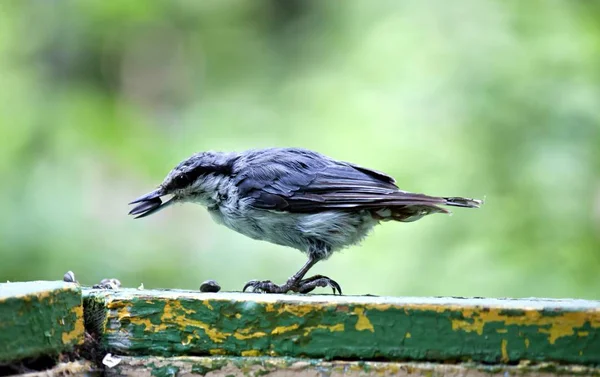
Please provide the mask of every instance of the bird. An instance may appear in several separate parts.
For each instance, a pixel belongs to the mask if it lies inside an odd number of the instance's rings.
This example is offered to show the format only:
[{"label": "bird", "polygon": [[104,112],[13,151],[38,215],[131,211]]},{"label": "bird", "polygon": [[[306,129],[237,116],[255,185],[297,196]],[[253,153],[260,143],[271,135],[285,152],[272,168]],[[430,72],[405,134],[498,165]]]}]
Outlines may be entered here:
[{"label": "bird", "polygon": [[[215,222],[251,238],[297,249],[307,255],[307,262],[284,283],[279,285],[269,280],[249,280],[241,290],[262,293],[308,293],[319,287],[330,287],[334,294],[342,294],[341,286],[334,280],[324,275],[316,275],[306,278],[307,273],[316,263],[327,259],[335,252],[358,243],[365,238],[377,224],[388,221],[413,222],[433,213],[451,213],[444,206],[480,208],[482,200],[459,197],[439,197],[400,190],[394,178],[382,172],[332,158],[308,149],[288,147],[275,147],[234,152],[203,151],[194,154],[174,167],[156,189],[130,202],[136,205],[128,214],[143,218],[178,203],[195,203],[204,206]],[[163,203],[162,197],[171,197]]]}]

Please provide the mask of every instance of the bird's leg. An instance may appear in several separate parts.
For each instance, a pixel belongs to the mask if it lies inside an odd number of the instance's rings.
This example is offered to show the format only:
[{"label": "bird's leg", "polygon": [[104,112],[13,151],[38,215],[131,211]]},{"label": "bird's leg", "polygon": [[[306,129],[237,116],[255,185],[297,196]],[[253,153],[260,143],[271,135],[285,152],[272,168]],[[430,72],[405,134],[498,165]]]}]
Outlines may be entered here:
[{"label": "bird's leg", "polygon": [[243,291],[251,287],[253,292],[259,291],[269,293],[286,293],[289,291],[294,291],[298,292],[299,284],[301,280],[309,270],[315,264],[320,260],[311,255],[308,260],[301,269],[289,278],[286,283],[280,286],[275,284],[269,280],[264,281],[252,280],[246,283],[243,289]]}]

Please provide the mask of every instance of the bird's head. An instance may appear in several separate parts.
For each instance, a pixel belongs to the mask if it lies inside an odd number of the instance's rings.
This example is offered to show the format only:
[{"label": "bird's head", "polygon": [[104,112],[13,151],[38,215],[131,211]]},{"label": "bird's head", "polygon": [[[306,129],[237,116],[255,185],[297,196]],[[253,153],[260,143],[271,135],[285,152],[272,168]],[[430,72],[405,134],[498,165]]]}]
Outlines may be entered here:
[{"label": "bird's head", "polygon": [[[144,217],[157,212],[177,202],[196,202],[207,204],[217,192],[219,182],[226,176],[231,174],[232,166],[236,156],[230,153],[206,152],[200,152],[183,161],[171,170],[157,189],[136,199],[128,204],[138,204],[128,214],[137,215],[136,218]],[[164,203],[160,197],[171,196]]]}]

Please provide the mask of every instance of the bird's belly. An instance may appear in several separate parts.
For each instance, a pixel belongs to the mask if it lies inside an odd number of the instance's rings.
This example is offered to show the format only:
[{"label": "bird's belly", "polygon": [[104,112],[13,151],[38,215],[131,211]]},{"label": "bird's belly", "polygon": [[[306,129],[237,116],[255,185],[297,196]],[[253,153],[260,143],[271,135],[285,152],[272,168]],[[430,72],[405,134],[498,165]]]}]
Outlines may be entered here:
[{"label": "bird's belly", "polygon": [[235,231],[254,239],[267,241],[275,244],[292,247],[307,252],[311,245],[316,241],[326,244],[331,252],[360,242],[377,223],[369,213],[332,211],[313,214],[295,214],[283,212],[251,209],[244,212],[244,216],[240,216],[239,213],[228,213],[221,210],[209,211],[215,221],[222,224]]}]

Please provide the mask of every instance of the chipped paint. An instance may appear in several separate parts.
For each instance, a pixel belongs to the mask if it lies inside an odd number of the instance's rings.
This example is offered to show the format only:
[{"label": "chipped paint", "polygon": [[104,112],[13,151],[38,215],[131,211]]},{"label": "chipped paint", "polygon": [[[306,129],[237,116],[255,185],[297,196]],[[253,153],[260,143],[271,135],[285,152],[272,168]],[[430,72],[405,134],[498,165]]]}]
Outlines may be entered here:
[{"label": "chipped paint", "polygon": [[[72,330],[68,331],[62,333],[62,342],[65,344],[82,344],[84,340],[84,335],[85,331],[83,317],[83,306],[79,305],[71,309],[71,318],[69,323],[73,324],[72,326]],[[61,323],[64,327],[65,323],[64,318],[61,318]]]},{"label": "chipped paint", "polygon": [[202,302],[204,306],[206,306],[209,310],[213,310],[213,309],[212,305],[211,305],[209,300],[203,300]]},{"label": "chipped paint", "polygon": [[[199,328],[203,330],[213,342],[220,343],[232,334],[230,333],[222,332],[206,323],[198,320],[194,320],[184,315],[195,313],[195,311],[183,308],[179,302],[175,300],[169,300],[164,307],[164,313],[161,318],[161,324],[155,326],[159,328],[163,326],[167,323],[174,323],[182,330],[189,326],[195,328]],[[150,330],[150,331],[154,332],[156,331]]]},{"label": "chipped paint", "polygon": [[256,338],[267,336],[268,335],[264,332],[260,331],[251,332],[253,331],[250,329],[242,329],[236,332],[232,335],[237,339],[242,340]]},{"label": "chipped paint", "polygon": [[296,323],[289,326],[279,326],[274,328],[271,332],[272,335],[284,334],[284,333],[298,329],[300,327],[299,324]]},{"label": "chipped paint", "polygon": [[508,342],[506,339],[502,339],[501,342],[501,353],[502,357],[501,358],[502,362],[507,363],[509,360],[508,352],[507,350]]},{"label": "chipped paint", "polygon": [[467,359],[489,363],[525,360],[588,363],[600,363],[600,303],[580,300],[575,302],[500,300],[468,300],[441,298],[403,298],[267,295],[224,293],[213,294],[185,292],[121,290],[113,293],[85,293],[94,303],[103,298],[106,304],[91,308],[102,311],[100,327],[104,328],[103,343],[114,352],[130,354],[144,350],[145,354],[174,355],[219,353],[225,355],[239,355],[250,350],[262,355],[276,355],[324,358],[368,358],[374,356],[387,359],[448,360]]},{"label": "chipped paint", "polygon": [[84,335],[83,312],[81,290],[78,285],[62,282],[37,281],[33,282],[5,283],[0,284],[0,363],[48,354],[55,354],[73,349],[77,345],[83,343]]},{"label": "chipped paint", "polygon": [[185,346],[188,345],[193,341],[191,340],[196,339],[198,338],[197,333],[193,332],[195,333],[189,334],[180,342]]},{"label": "chipped paint", "polygon": [[[189,318],[186,314],[194,314],[195,310],[183,308],[177,300],[170,300],[164,304],[163,313],[158,324],[154,323],[148,318],[144,318],[131,315],[131,304],[127,303],[117,309],[117,317],[121,321],[127,317],[132,324],[144,327],[144,331],[148,332],[155,333],[167,330],[173,323],[179,330],[184,330],[189,327],[202,329],[213,342],[220,343],[232,334],[230,333],[222,332],[212,327],[207,323]],[[187,334],[185,344],[190,344],[192,339],[198,338],[198,334]],[[113,301],[108,304],[108,309],[113,309],[123,303],[117,301]]]},{"label": "chipped paint", "polygon": [[248,357],[259,356],[260,354],[261,353],[257,350],[243,350],[245,351],[241,351],[241,356]]},{"label": "chipped paint", "polygon": [[574,312],[563,313],[558,315],[548,316],[538,311],[525,311],[519,315],[503,314],[504,310],[497,309],[493,309],[486,311],[476,311],[472,309],[462,310],[463,319],[456,319],[452,321],[452,326],[453,330],[462,330],[468,332],[475,332],[479,335],[483,335],[484,325],[494,322],[500,322],[507,326],[513,325],[524,326],[534,326],[538,327],[538,332],[548,334],[548,339],[550,344],[554,344],[556,340],[562,337],[574,335],[575,331],[574,329],[583,327],[586,323],[595,328],[600,328],[600,317],[598,312]]},{"label": "chipped paint", "polygon": [[289,313],[294,315],[298,317],[302,317],[314,311],[315,307],[311,305],[288,305],[286,304],[280,305],[276,308],[274,304],[266,304],[266,312],[275,312],[280,315],[284,313]]},{"label": "chipped paint", "polygon": [[355,308],[353,312],[358,318],[355,327],[357,331],[370,330],[368,331],[374,332],[374,327],[364,313],[364,308]]},{"label": "chipped paint", "polygon": [[344,330],[344,325],[342,324],[338,324],[329,326],[325,325],[319,325],[308,327],[303,328],[304,334],[304,336],[307,336],[316,329],[329,330],[329,332],[343,332]]},{"label": "chipped paint", "polygon": [[[116,303],[110,302],[109,302],[107,306],[108,309],[115,309],[116,307],[116,312],[118,320],[121,321],[125,318],[127,318],[131,317],[130,308],[131,305],[126,304],[119,307],[114,304]],[[145,300],[148,305],[149,301],[150,300]]]}]

